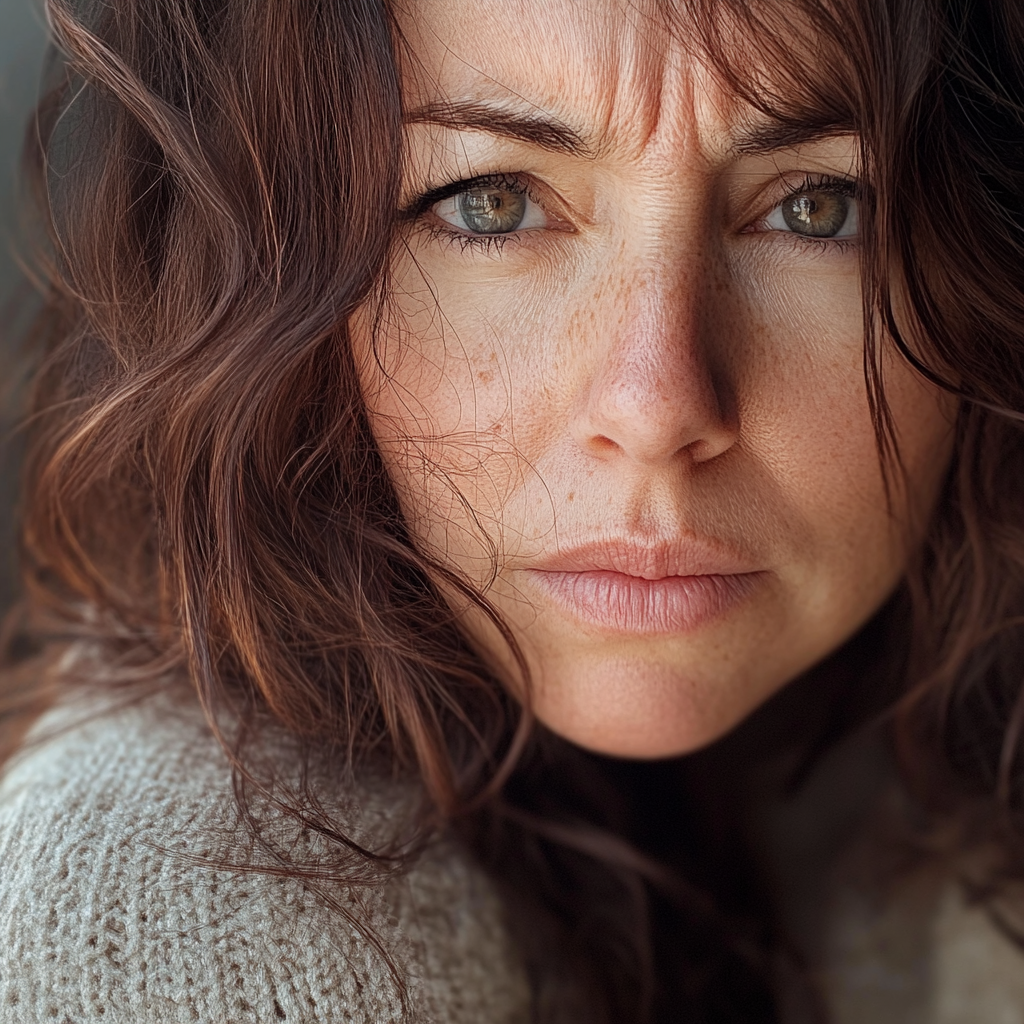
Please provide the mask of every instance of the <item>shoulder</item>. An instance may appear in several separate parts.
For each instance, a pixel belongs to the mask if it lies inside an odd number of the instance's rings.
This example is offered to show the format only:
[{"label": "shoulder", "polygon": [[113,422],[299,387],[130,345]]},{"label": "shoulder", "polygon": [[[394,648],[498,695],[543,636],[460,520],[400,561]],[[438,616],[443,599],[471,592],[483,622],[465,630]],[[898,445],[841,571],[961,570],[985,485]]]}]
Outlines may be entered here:
[{"label": "shoulder", "polygon": [[1016,1022],[1024,1020],[1024,948],[1020,921],[1024,898],[1018,884],[1015,893],[1008,894],[1005,906],[972,898],[972,887],[963,876],[945,885],[936,901],[931,933],[933,953],[932,964],[934,1017],[936,1024],[973,1024],[977,1021]]},{"label": "shoulder", "polygon": [[882,899],[878,893],[846,892],[840,917],[831,923],[829,961],[822,975],[834,1024],[853,1024],[868,1020],[881,1024],[915,1022],[922,1024],[1016,1024],[1024,1019],[1024,949],[994,907],[973,899],[960,876],[943,872],[908,877]]},{"label": "shoulder", "polygon": [[[763,805],[760,839],[777,900],[779,920],[801,958],[833,1024],[1020,1024],[1024,1019],[1024,946],[1013,938],[1024,934],[1024,885],[997,904],[972,898],[972,893],[984,892],[991,852],[944,849],[923,843],[921,827],[927,818],[899,780],[884,734],[874,727],[851,736],[826,753],[798,791]],[[779,980],[794,1007],[785,1020],[805,1020],[805,990],[788,987],[786,975]],[[789,779],[792,767],[784,761],[776,776]]]},{"label": "shoulder", "polygon": [[[243,847],[247,838],[237,819],[228,762],[196,708],[161,698],[84,717],[68,708],[51,714],[36,728],[36,740],[8,766],[0,788],[0,923],[0,1019],[149,1024],[181,1022],[293,1022],[425,1020],[511,1022],[527,1018],[527,986],[502,920],[501,905],[488,881],[455,844],[441,840],[428,849],[408,874],[384,887],[356,887],[330,893],[347,914],[331,909],[295,879],[210,867],[234,845]],[[399,969],[394,972],[360,925],[369,930]],[[385,815],[378,792],[366,799]]]},{"label": "shoulder", "polygon": [[982,897],[989,887],[979,881],[989,874],[984,850],[950,852],[930,857],[903,832],[911,804],[901,787],[892,784],[885,789],[869,826],[841,863],[832,878],[822,944],[825,987],[835,1024],[872,1020],[876,1024],[977,1024],[1017,1024],[1024,1019],[1024,945],[1020,940],[1024,890],[1005,890],[1000,901]]}]

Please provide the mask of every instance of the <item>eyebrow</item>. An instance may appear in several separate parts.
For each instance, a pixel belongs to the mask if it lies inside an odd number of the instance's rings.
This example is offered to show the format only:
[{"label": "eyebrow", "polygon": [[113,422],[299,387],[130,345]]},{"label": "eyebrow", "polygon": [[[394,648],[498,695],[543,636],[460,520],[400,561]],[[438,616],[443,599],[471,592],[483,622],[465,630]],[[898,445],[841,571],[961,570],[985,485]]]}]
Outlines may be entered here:
[{"label": "eyebrow", "polygon": [[855,128],[850,124],[833,121],[823,121],[816,123],[773,122],[741,126],[734,134],[732,149],[739,154],[762,155],[823,140],[856,134]]},{"label": "eyebrow", "polygon": [[439,102],[421,106],[409,112],[404,119],[407,124],[430,123],[457,130],[475,130],[528,143],[546,150],[578,156],[588,155],[590,151],[580,134],[562,121],[548,114],[527,114],[514,112],[480,102]]},{"label": "eyebrow", "polygon": [[[444,101],[425,104],[405,114],[404,121],[408,124],[433,124],[455,130],[479,131],[524,142],[546,150],[577,156],[590,156],[593,152],[579,132],[551,114],[519,113],[481,102]],[[832,120],[806,123],[774,121],[740,126],[734,134],[731,147],[737,154],[761,155],[808,144],[825,139],[855,134],[852,124]]]}]

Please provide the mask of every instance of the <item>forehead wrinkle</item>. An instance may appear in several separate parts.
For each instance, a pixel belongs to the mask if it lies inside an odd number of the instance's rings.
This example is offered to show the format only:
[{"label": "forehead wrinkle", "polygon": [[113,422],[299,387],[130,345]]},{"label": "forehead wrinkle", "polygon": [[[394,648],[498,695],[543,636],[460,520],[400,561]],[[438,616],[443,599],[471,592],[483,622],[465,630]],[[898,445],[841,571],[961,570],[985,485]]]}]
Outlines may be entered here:
[{"label": "forehead wrinkle", "polygon": [[[411,14],[406,37],[421,44],[414,47],[415,64],[427,75],[412,74],[410,104],[413,110],[477,103],[556,116],[585,138],[592,157],[612,152],[634,154],[643,150],[665,120],[666,76],[686,76],[690,61],[673,52],[678,48],[657,0],[595,0],[591,2],[548,0],[541,6],[533,0],[471,0],[454,4],[439,0],[423,0],[417,16]],[[472,27],[483,20],[490,24],[519,23],[515,35],[473,32]]]},{"label": "forehead wrinkle", "polygon": [[[409,22],[406,37],[417,41],[414,63],[428,74],[411,78],[414,108],[407,117],[415,122],[424,110],[462,107],[464,127],[489,130],[482,116],[485,109],[505,110],[523,119],[501,134],[574,155],[632,160],[649,156],[666,167],[682,158],[713,166],[740,154],[780,148],[814,135],[831,136],[844,126],[820,123],[788,130],[782,125],[769,125],[728,91],[709,67],[698,37],[687,23],[687,5],[673,0],[546,0],[542,6],[534,0],[420,0],[401,9]],[[495,31],[479,32],[482,23]],[[562,124],[551,127],[552,115]],[[514,34],[499,30],[512,25]]]}]

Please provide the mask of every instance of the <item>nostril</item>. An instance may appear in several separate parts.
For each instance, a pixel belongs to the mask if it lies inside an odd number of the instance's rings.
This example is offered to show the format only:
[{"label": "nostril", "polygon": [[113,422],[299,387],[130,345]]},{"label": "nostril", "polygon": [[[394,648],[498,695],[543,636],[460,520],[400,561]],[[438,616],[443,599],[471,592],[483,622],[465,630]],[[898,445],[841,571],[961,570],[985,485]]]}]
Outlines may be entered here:
[{"label": "nostril", "polygon": [[700,439],[685,446],[685,450],[694,464],[710,461],[726,450],[731,447],[731,443],[715,444],[706,439]]},{"label": "nostril", "polygon": [[596,452],[601,454],[613,452],[620,447],[618,443],[605,435],[597,434],[591,438],[591,446]]}]

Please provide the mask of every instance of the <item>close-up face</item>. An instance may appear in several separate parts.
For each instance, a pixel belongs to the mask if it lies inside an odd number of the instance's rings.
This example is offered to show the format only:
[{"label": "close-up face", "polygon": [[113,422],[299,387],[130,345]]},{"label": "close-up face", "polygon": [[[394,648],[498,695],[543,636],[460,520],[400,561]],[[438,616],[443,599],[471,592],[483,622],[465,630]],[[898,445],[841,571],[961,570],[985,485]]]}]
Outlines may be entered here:
[{"label": "close-up face", "polygon": [[[489,0],[409,2],[397,16],[406,44],[407,161],[401,238],[393,257],[389,297],[375,331],[368,313],[352,326],[369,419],[413,535],[425,552],[470,579],[506,621],[530,665],[533,710],[553,731],[589,749],[628,757],[659,757],[692,751],[723,735],[777,690],[821,660],[858,630],[894,591],[938,494],[951,453],[953,406],[898,358],[885,358],[884,383],[905,473],[888,504],[864,378],[864,334],[859,265],[856,138],[842,134],[780,144],[770,122],[723,91],[695,53],[658,16],[624,0],[548,0],[543,4]],[[510,688],[521,688],[508,647],[481,613],[450,595],[469,634]]]}]

